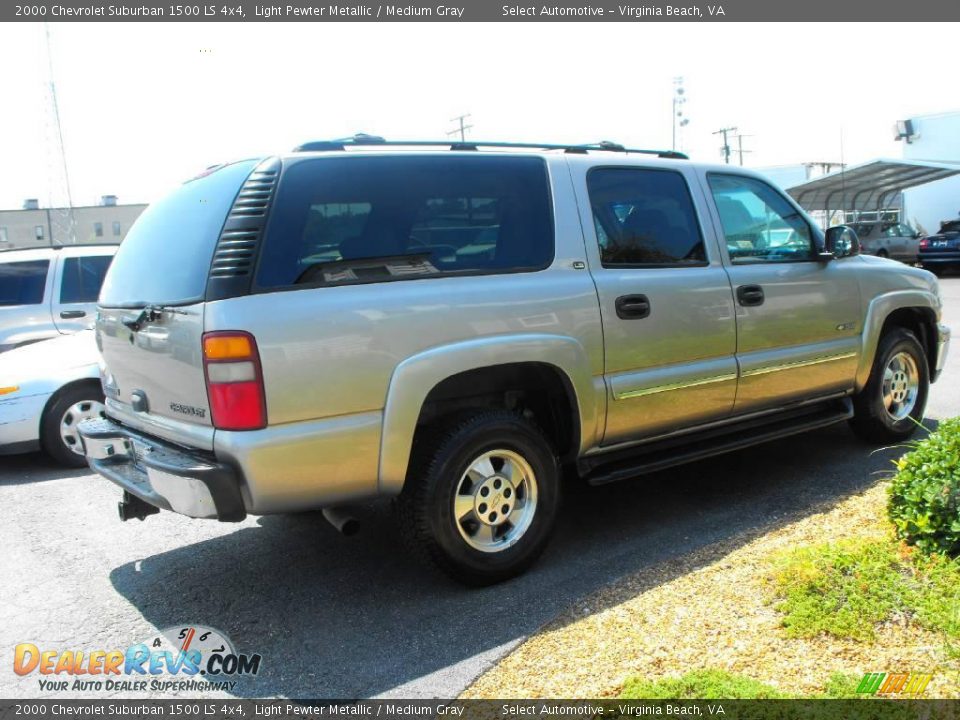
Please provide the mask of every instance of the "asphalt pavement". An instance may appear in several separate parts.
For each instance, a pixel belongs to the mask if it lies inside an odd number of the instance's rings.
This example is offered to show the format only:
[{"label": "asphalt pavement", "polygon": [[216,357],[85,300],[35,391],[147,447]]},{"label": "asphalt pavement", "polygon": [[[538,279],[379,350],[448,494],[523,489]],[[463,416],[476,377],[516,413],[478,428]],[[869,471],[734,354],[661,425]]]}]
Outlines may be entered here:
[{"label": "asphalt pavement", "polygon": [[[216,697],[432,698],[456,696],[481,672],[572,602],[612,581],[713,542],[780,525],[823,508],[884,479],[900,449],[877,450],[858,442],[843,424],[627,482],[597,488],[569,486],[555,538],[539,564],[521,578],[483,590],[464,589],[416,563],[402,551],[387,504],[373,504],[361,510],[362,533],[349,539],[340,535],[317,514],[249,518],[239,525],[193,520],[169,513],[122,524],[117,517],[118,488],[86,471],[65,471],[39,455],[0,458],[0,547],[3,552],[0,613],[0,687],[4,697],[151,697],[151,693],[57,693],[40,690],[37,674],[17,676],[10,663],[16,643],[31,642],[44,649],[93,651],[125,648],[154,635],[158,629],[196,623],[225,631],[240,652],[262,654],[262,671]],[[933,420],[960,414],[960,341],[956,342],[943,377],[933,388],[927,414]],[[960,276],[942,279],[946,322],[960,332]]]}]

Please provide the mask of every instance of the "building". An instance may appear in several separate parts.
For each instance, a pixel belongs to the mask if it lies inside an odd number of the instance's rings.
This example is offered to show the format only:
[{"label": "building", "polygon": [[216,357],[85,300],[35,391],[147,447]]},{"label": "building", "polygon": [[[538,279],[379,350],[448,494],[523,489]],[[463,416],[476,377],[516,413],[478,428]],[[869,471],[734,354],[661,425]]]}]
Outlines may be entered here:
[{"label": "building", "polygon": [[[902,144],[902,157],[906,160],[960,164],[960,111],[921,116],[897,123],[897,135]],[[912,224],[928,234],[938,231],[941,221],[960,219],[960,176],[954,176],[903,191],[903,216]]]},{"label": "building", "polygon": [[69,208],[41,208],[36,198],[24,201],[22,209],[0,210],[0,249],[38,247],[71,243],[71,225],[78,244],[102,243],[120,243],[136,219],[147,206],[143,204],[118,205],[116,196],[106,194],[98,205]]},{"label": "building", "polygon": [[943,221],[960,217],[960,111],[913,117],[895,123],[894,138],[902,143],[901,159],[877,159],[846,167],[833,163],[807,163],[759,169],[790,194],[824,226],[861,219],[880,219],[907,223],[925,234],[936,232]]}]

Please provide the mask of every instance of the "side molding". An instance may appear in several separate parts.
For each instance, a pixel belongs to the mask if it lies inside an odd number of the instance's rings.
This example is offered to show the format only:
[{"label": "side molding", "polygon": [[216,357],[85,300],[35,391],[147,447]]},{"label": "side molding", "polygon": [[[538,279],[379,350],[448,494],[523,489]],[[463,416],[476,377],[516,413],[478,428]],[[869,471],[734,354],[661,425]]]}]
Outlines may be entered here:
[{"label": "side molding", "polygon": [[868,307],[863,327],[860,360],[856,376],[856,390],[861,390],[867,383],[878,345],[883,324],[891,313],[902,308],[923,308],[931,310],[935,316],[939,315],[940,305],[935,294],[920,290],[902,290],[883,294],[872,299]]},{"label": "side molding", "polygon": [[604,400],[596,394],[587,353],[577,340],[564,336],[544,334],[525,334],[488,337],[436,347],[408,358],[397,366],[389,384],[385,406],[380,450],[379,491],[381,495],[396,495],[401,491],[404,483],[418,418],[424,402],[433,388],[448,377],[475,369],[524,362],[546,363],[552,365],[565,374],[574,392],[577,413],[580,423],[580,451],[597,444],[598,420],[603,414],[596,405]]}]

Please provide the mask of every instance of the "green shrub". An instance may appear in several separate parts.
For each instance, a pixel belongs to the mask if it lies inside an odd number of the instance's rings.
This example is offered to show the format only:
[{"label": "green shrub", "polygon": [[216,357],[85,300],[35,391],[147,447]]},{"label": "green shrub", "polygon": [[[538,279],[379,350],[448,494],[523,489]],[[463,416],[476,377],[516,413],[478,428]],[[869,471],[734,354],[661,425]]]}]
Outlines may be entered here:
[{"label": "green shrub", "polygon": [[776,608],[784,613],[783,624],[789,637],[812,637],[822,633],[865,641],[873,640],[877,623],[900,617],[928,629],[942,631],[946,638],[960,638],[960,558],[954,559],[936,554],[927,557],[891,538],[886,540],[850,540],[831,544],[796,548],[777,559],[772,578],[774,590],[780,601]]},{"label": "green shrub", "polygon": [[631,678],[625,684],[620,696],[624,699],[697,699],[709,700],[718,699],[780,699],[789,697],[771,686],[741,675],[735,675],[719,669],[698,669],[686,673],[679,677],[670,677],[654,680]]},{"label": "green shrub", "polygon": [[960,555],[960,417],[940,422],[938,429],[919,442],[896,463],[898,470],[890,488],[888,513],[899,537],[926,553],[941,553],[953,556]]},{"label": "green shrub", "polygon": [[874,626],[904,609],[908,589],[905,585],[894,541],[846,541],[831,545],[799,547],[779,560],[773,578],[775,591],[782,601],[777,608],[784,613],[784,625],[789,637],[812,637],[822,633],[862,640],[872,640],[875,633]]}]

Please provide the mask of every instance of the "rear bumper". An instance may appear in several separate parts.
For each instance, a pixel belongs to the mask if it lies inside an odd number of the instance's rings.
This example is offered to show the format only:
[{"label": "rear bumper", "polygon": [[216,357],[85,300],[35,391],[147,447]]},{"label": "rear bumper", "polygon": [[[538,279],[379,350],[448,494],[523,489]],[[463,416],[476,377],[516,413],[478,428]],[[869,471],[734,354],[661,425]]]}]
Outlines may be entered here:
[{"label": "rear bumper", "polygon": [[949,350],[951,335],[951,331],[949,327],[941,324],[938,327],[937,352],[935,369],[932,380],[935,381],[939,376],[944,368]]},{"label": "rear bumper", "polygon": [[929,253],[920,253],[917,260],[923,265],[947,265],[960,264],[960,252],[955,251],[953,252]]},{"label": "rear bumper", "polygon": [[108,419],[84,421],[79,427],[88,463],[91,468],[129,493],[154,506],[196,518],[215,518],[221,521],[235,522],[245,519],[246,511],[240,490],[239,476],[233,468],[196,452],[192,452],[133,431]]}]

